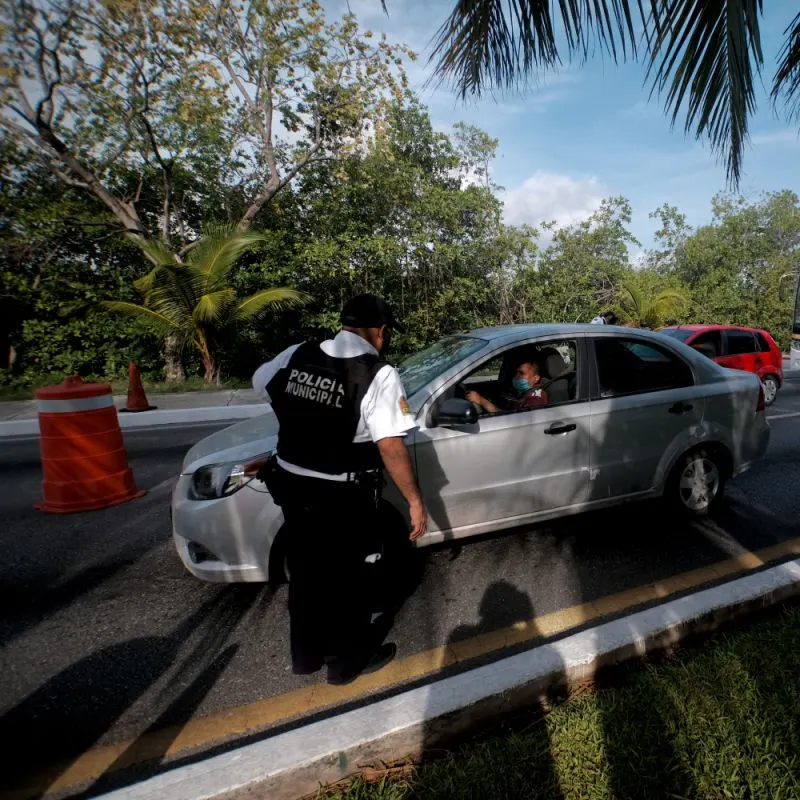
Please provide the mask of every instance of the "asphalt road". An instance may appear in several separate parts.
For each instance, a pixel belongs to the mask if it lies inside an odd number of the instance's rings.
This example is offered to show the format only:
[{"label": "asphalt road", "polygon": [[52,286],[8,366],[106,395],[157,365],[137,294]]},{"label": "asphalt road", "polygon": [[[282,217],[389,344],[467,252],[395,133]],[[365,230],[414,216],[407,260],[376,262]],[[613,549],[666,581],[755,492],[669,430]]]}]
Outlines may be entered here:
[{"label": "asphalt road", "polygon": [[[116,508],[68,516],[47,516],[33,509],[41,481],[37,441],[0,441],[0,606],[3,610],[0,622],[0,741],[12,742],[10,765],[56,777],[65,767],[44,768],[56,761],[67,763],[90,748],[122,740],[312,684],[321,677],[295,678],[289,670],[286,590],[255,585],[225,586],[202,584],[184,571],[171,545],[168,509],[172,480],[188,447],[217,426],[130,432],[125,436],[130,462],[145,497]],[[403,656],[631,588],[800,536],[800,415],[800,380],[788,381],[772,410],[772,441],[765,461],[729,485],[727,503],[717,519],[696,526],[665,519],[656,504],[640,504],[426,552],[423,580],[398,616],[390,636]]]}]

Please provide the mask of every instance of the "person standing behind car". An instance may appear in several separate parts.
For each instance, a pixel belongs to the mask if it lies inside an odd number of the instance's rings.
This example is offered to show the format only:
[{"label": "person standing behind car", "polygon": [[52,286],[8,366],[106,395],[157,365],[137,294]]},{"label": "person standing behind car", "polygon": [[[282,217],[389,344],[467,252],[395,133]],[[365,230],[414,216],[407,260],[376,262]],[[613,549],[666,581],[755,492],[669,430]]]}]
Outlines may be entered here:
[{"label": "person standing behind car", "polygon": [[601,325],[616,325],[618,320],[617,315],[612,311],[606,311],[592,319],[590,324]]},{"label": "person standing behind car", "polygon": [[312,674],[328,664],[328,682],[338,685],[349,683],[360,674],[380,669],[396,655],[396,645],[371,641],[371,609],[363,579],[364,558],[375,551],[377,508],[384,467],[410,506],[411,540],[423,535],[428,521],[403,437],[415,427],[397,371],[380,357],[388,348],[393,331],[403,331],[386,301],[372,294],[362,294],[346,302],[341,314],[342,329],[332,340],[294,345],[256,370],[252,385],[271,402],[279,423],[277,458],[266,478],[268,487],[283,510],[288,529],[289,605],[292,667],[295,674]]}]

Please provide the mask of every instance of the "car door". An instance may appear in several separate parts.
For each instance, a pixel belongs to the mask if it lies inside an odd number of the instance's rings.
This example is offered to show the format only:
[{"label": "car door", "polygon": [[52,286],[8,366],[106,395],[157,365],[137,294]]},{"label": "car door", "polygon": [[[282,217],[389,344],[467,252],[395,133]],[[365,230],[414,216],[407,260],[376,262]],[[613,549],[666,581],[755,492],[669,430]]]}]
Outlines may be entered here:
[{"label": "car door", "polygon": [[552,509],[585,502],[588,490],[589,428],[589,407],[581,381],[587,381],[579,359],[577,339],[537,344],[566,348],[575,355],[572,395],[567,402],[515,412],[481,417],[474,425],[454,427],[433,425],[434,413],[429,414],[415,435],[414,449],[417,471],[429,515],[429,534],[465,536],[520,523]]},{"label": "car door", "polygon": [[656,485],[659,467],[668,451],[680,447],[691,427],[702,420],[705,400],[703,387],[696,386],[692,369],[674,350],[650,340],[613,336],[593,338],[592,349],[595,355],[591,410],[592,466],[590,478],[590,499],[596,501],[648,491]]},{"label": "car door", "polygon": [[754,332],[756,342],[757,352],[754,353],[754,358],[753,371],[762,379],[769,374],[775,374],[782,375],[782,357],[779,353],[777,358],[766,336],[761,332]]},{"label": "car door", "polygon": [[721,366],[752,372],[756,372],[756,340],[752,331],[733,329],[723,331],[723,342],[724,348],[723,357],[717,360]]}]

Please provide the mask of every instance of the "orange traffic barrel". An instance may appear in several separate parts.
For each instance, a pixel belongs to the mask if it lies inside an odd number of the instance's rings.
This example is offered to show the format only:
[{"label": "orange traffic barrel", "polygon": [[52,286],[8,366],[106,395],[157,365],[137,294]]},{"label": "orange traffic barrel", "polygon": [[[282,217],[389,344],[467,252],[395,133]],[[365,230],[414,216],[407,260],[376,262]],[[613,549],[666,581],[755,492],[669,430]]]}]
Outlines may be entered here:
[{"label": "orange traffic barrel", "polygon": [[106,384],[84,383],[79,376],[70,376],[60,385],[40,388],[35,392],[39,418],[44,500],[35,507],[48,513],[68,513],[98,509],[122,503],[146,493],[136,487],[125,449],[110,386]]}]

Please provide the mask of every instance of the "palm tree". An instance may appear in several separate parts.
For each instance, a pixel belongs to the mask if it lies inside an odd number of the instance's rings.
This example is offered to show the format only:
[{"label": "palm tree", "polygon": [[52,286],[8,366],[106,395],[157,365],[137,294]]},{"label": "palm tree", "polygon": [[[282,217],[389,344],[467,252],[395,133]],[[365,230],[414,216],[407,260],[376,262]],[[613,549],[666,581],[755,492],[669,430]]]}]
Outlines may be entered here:
[{"label": "palm tree", "polygon": [[[748,119],[755,109],[754,79],[763,67],[759,20],[764,0],[558,0],[457,0],[454,11],[438,32],[433,57],[440,80],[453,82],[463,97],[514,86],[563,63],[558,41],[563,39],[565,56],[584,58],[597,45],[615,60],[642,59],[647,66],[646,81],[651,83],[651,93],[665,96],[665,109],[673,125],[683,110],[685,129],[699,138],[707,137],[715,154],[724,158],[730,184],[738,185],[744,148],[748,135]],[[786,39],[772,83],[773,104],[784,98],[789,118],[800,122],[800,12],[785,29]]]},{"label": "palm tree", "polygon": [[185,262],[178,262],[174,255],[159,242],[132,237],[154,267],[134,284],[143,297],[142,304],[113,300],[102,305],[110,311],[139,318],[163,336],[167,342],[167,351],[179,351],[190,342],[200,355],[204,367],[206,384],[218,384],[220,378],[219,363],[216,355],[218,333],[227,326],[255,318],[269,310],[278,310],[304,303],[308,296],[289,288],[265,289],[243,299],[239,298],[229,282],[231,270],[238,258],[249,248],[263,240],[263,235],[251,230],[237,230],[230,226],[217,226],[209,230],[190,251]]},{"label": "palm tree", "polygon": [[673,313],[686,301],[685,297],[680,291],[672,289],[664,289],[655,294],[648,294],[633,281],[629,280],[621,282],[623,295],[620,304],[623,317],[628,320],[629,326],[654,329],[662,326],[664,318]]}]

